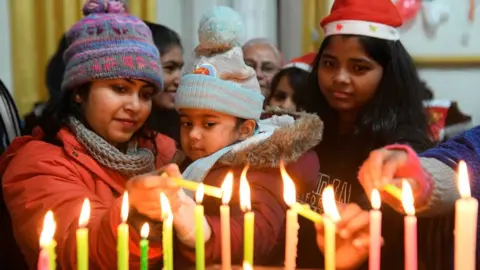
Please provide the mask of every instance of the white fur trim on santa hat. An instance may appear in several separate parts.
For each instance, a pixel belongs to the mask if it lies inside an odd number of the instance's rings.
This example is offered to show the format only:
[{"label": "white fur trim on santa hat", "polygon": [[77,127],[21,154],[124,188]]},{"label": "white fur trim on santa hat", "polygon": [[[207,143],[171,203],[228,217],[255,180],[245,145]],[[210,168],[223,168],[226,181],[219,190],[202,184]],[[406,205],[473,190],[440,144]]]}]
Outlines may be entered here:
[{"label": "white fur trim on santa hat", "polygon": [[282,69],[284,69],[292,67],[298,68],[308,72],[312,71],[311,70],[311,66],[305,63],[297,62],[291,62],[293,63],[289,63],[285,65],[284,65]]},{"label": "white fur trim on santa hat", "polygon": [[400,40],[400,35],[397,29],[388,25],[365,21],[351,20],[342,20],[340,21],[335,21],[327,24],[324,28],[325,36],[340,34],[349,35],[360,35],[378,38],[388,40]]}]

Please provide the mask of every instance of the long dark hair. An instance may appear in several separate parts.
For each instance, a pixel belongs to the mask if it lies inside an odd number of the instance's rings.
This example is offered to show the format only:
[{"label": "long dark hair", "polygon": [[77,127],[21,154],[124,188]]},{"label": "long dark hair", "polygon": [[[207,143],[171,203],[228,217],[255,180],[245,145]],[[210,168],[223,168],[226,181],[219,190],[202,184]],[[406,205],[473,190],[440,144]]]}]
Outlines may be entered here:
[{"label": "long dark hair", "polygon": [[[150,126],[156,131],[166,135],[173,139],[179,144],[180,139],[180,119],[176,110],[169,110],[158,108],[157,106],[153,106],[151,116],[149,120]],[[166,26],[145,21],[145,22],[150,29],[152,33],[153,40],[161,55],[168,53],[171,48],[177,46],[183,49],[179,35],[174,31]]]},{"label": "long dark hair", "polygon": [[[394,142],[408,142],[413,141],[419,145],[412,146],[418,150],[425,150],[432,145],[428,131],[427,118],[422,102],[422,96],[423,88],[412,59],[400,41],[389,41],[370,37],[351,35],[345,35],[344,38],[356,37],[368,55],[383,67],[383,76],[374,97],[364,107],[357,118],[354,128],[355,137],[364,139],[365,147],[364,151],[368,152],[375,148],[381,147]],[[318,82],[318,72],[323,52],[331,42],[332,37],[327,37],[323,42],[315,59],[309,79],[307,88],[309,93],[304,96],[307,111],[318,114],[325,123],[325,134],[323,142],[327,142],[338,137],[338,114],[329,104],[321,92]]]},{"label": "long dark hair", "polygon": [[306,83],[308,79],[309,72],[299,68],[294,67],[290,67],[281,70],[273,77],[271,82],[270,89],[270,93],[267,99],[267,105],[273,97],[274,98],[276,90],[280,81],[283,77],[287,78],[288,82],[294,91],[293,97],[297,110],[306,108],[306,104],[303,103],[304,99],[302,97],[308,94],[307,92]]},{"label": "long dark hair", "polygon": [[[91,83],[87,83],[73,90],[62,91],[58,99],[50,99],[46,107],[39,118],[39,126],[44,134],[43,139],[41,140],[55,145],[62,146],[62,142],[58,139],[57,135],[61,128],[68,127],[68,121],[69,117],[75,117],[88,128],[89,126],[84,117],[82,111],[81,106],[75,101],[75,97],[78,93],[84,100],[88,98],[91,86]],[[136,132],[133,136],[133,138],[142,139],[152,144],[152,150],[155,156],[157,153],[155,138],[155,133],[149,127],[150,120],[149,122],[148,118],[143,127]]]}]

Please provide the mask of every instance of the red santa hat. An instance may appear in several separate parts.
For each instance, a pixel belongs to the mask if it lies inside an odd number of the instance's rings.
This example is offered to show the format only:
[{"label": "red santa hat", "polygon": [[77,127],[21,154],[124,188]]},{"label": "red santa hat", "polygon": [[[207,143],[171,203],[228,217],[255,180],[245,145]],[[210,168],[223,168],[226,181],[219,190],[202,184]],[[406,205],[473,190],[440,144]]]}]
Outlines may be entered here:
[{"label": "red santa hat", "polygon": [[290,62],[285,65],[284,65],[282,69],[290,68],[293,67],[301,69],[305,71],[310,72],[313,63],[317,55],[317,53],[308,53],[308,54],[295,58],[293,58]]},{"label": "red santa hat", "polygon": [[325,37],[332,35],[342,34],[347,35],[360,35],[378,38],[388,40],[399,40],[400,36],[397,28],[402,25],[402,20],[400,15],[394,4],[391,0],[335,0],[332,7],[330,14],[321,21],[321,25],[324,30]]}]

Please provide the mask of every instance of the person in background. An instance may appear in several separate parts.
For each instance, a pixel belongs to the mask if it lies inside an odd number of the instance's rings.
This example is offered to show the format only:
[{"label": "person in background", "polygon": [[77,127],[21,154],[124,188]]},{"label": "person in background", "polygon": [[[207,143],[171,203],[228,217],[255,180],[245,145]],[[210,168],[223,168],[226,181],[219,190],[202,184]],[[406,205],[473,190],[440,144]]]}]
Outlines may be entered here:
[{"label": "person in background", "polygon": [[[85,17],[72,26],[67,35],[68,44],[64,57],[66,67],[59,99],[51,101],[42,114],[38,127],[31,136],[18,137],[12,142],[0,159],[0,172],[5,203],[11,216],[13,233],[30,269],[35,269],[39,253],[40,230],[47,210],[52,210],[56,223],[55,237],[58,269],[76,269],[76,231],[81,208],[85,197],[91,202],[91,215],[88,223],[89,235],[89,265],[91,269],[116,269],[116,229],[121,222],[120,213],[124,192],[128,191],[130,207],[128,222],[130,226],[130,269],[138,269],[140,264],[139,237],[140,229],[144,222],[150,222],[152,238],[158,237],[161,231],[161,211],[158,194],[165,191],[163,183],[170,181],[168,177],[151,174],[156,168],[166,171],[172,176],[181,177],[177,166],[165,166],[172,158],[176,150],[174,141],[166,136],[152,132],[146,121],[151,111],[153,97],[163,88],[160,54],[153,42],[150,30],[142,21],[126,12],[127,8],[122,2],[90,0],[85,3],[83,10]],[[149,258],[151,264],[161,268],[161,240],[151,239]],[[178,189],[170,188],[166,194],[175,212],[179,204]],[[106,28],[115,30],[104,32]]]},{"label": "person in background", "polygon": [[306,83],[311,69],[311,65],[317,53],[310,53],[303,56],[293,59],[280,70],[273,78],[271,84],[271,90],[267,100],[267,106],[274,106],[293,111],[301,111],[306,105],[299,103],[302,99],[301,96],[306,94]]},{"label": "person in background", "polygon": [[246,64],[254,69],[262,91],[262,93],[265,97],[269,97],[270,88],[270,84],[273,77],[280,69],[283,64],[283,59],[281,53],[277,47],[272,43],[268,40],[264,38],[256,38],[250,40],[244,44],[242,48],[245,62]]},{"label": "person in background", "polygon": [[[411,57],[400,41],[398,27],[402,26],[402,20],[394,4],[389,0],[336,0],[333,4],[331,13],[321,21],[325,36],[313,65],[307,88],[308,93],[303,96],[307,105],[306,111],[317,113],[325,124],[323,139],[315,149],[322,165],[316,188],[310,192],[299,195],[299,201],[309,203],[314,210],[323,211],[320,197],[324,187],[331,183],[335,186],[336,197],[339,203],[356,203],[363,209],[367,210],[371,208],[369,198],[370,194],[366,194],[357,178],[358,169],[372,150],[393,143],[402,143],[407,144],[417,151],[424,151],[432,145],[428,130],[427,120],[422,103],[421,94],[422,86]],[[403,269],[403,237],[403,216],[387,205],[382,205],[385,246],[382,249],[382,269]],[[302,229],[299,233],[299,267],[318,267],[324,262],[310,260],[321,256],[317,251],[314,239],[315,232],[310,223],[300,219]]]},{"label": "person in background", "polygon": [[[480,126],[477,126],[418,155],[409,145],[394,144],[372,151],[368,158],[363,164],[359,172],[360,182],[367,193],[374,188],[381,190],[383,186],[390,184],[401,187],[401,179],[409,179],[413,190],[416,212],[420,216],[446,216],[448,220],[453,221],[455,202],[459,197],[457,173],[458,164],[461,160],[465,161],[469,170],[470,189],[473,197],[480,200]],[[452,237],[453,225],[452,223],[449,232],[438,235],[436,242],[439,245],[446,245],[452,253],[453,241]],[[386,195],[385,202],[401,212],[400,201]],[[479,234],[477,234],[477,259],[480,255],[480,241]],[[480,222],[476,230],[480,232]],[[437,255],[438,261],[442,262],[439,255]]]},{"label": "person in background", "polygon": [[151,126],[154,130],[173,138],[178,144],[180,141],[180,134],[179,117],[174,107],[175,97],[179,82],[181,70],[184,64],[183,57],[183,49],[179,35],[171,29],[162,25],[149,22],[145,22],[152,32],[153,40],[161,55],[162,65],[164,80],[164,91],[153,98],[153,104],[151,122]]}]

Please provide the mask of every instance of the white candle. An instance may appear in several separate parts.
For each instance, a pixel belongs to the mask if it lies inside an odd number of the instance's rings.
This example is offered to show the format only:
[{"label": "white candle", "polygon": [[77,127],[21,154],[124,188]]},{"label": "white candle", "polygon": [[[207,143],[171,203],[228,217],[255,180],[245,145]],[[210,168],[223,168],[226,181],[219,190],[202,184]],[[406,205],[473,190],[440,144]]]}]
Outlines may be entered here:
[{"label": "white candle", "polygon": [[298,216],[297,212],[293,208],[296,203],[296,193],[295,186],[292,180],[285,170],[283,162],[280,163],[280,169],[283,181],[284,187],[284,199],[286,204],[291,208],[287,210],[286,217],[286,236],[285,253],[284,270],[295,270],[296,268],[297,247],[298,241],[298,231],[299,227],[298,222]]},{"label": "white candle", "polygon": [[222,206],[220,206],[221,230],[222,259],[222,270],[231,270],[231,252],[230,217],[230,213],[229,202],[231,198],[233,181],[233,175],[230,171],[226,176],[222,186]]},{"label": "white candle", "polygon": [[382,218],[382,214],[380,210],[381,205],[381,201],[380,196],[378,190],[374,189],[372,192],[371,199],[372,209],[370,212],[370,225],[369,223],[370,229],[370,241],[369,264],[369,270],[380,270],[381,252],[381,234]]},{"label": "white candle", "polygon": [[417,258],[417,219],[415,216],[415,210],[413,198],[412,190],[409,184],[406,180],[403,180],[402,185],[402,201],[404,210],[407,215],[405,216],[404,221],[404,227],[405,232],[404,236],[405,262],[405,270],[417,270],[418,261]]},{"label": "white candle", "polygon": [[458,175],[458,185],[461,198],[456,201],[455,208],[455,270],[472,270],[476,269],[476,247],[477,229],[478,207],[478,201],[474,198],[471,197],[467,167],[464,161],[460,161]]},{"label": "white candle", "polygon": [[324,248],[324,257],[325,261],[324,266],[324,270],[335,270],[336,268],[336,229],[336,223],[340,220],[340,216],[338,210],[336,206],[334,188],[330,185],[323,190],[322,196],[322,203],[324,211],[326,216],[324,219],[324,237],[325,241]]}]

